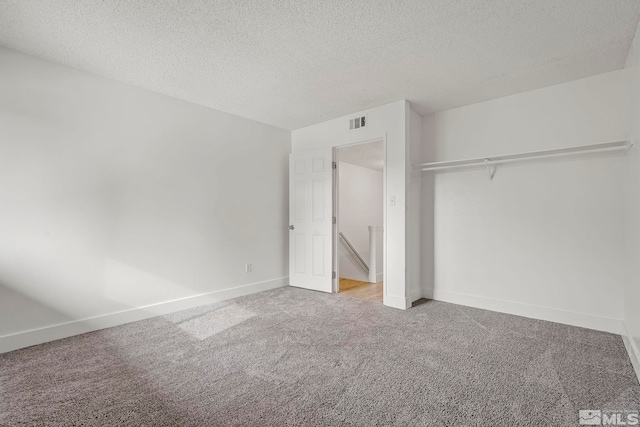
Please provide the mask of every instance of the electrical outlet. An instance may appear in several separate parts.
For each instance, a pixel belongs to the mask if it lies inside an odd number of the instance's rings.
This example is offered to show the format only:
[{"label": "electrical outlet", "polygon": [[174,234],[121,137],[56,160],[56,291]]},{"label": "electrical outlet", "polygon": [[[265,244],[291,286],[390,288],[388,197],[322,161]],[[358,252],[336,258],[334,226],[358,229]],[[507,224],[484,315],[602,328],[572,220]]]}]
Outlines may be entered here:
[{"label": "electrical outlet", "polygon": [[252,265],[251,263],[247,263],[246,265],[245,263],[245,271],[246,273],[250,273],[252,270]]}]

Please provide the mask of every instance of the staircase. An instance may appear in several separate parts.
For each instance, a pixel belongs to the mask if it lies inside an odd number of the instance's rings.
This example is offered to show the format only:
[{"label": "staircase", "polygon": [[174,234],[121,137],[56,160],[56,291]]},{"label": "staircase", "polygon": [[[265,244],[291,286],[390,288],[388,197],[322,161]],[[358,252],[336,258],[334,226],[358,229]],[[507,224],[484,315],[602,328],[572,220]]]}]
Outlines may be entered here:
[{"label": "staircase", "polygon": [[382,264],[379,259],[382,249],[382,236],[383,226],[368,226],[369,236],[368,254],[363,255],[357,250],[344,233],[340,232],[338,233],[341,244],[342,243],[341,247],[345,249],[352,259],[356,260],[357,265],[366,273],[368,282],[375,283],[382,281]]}]

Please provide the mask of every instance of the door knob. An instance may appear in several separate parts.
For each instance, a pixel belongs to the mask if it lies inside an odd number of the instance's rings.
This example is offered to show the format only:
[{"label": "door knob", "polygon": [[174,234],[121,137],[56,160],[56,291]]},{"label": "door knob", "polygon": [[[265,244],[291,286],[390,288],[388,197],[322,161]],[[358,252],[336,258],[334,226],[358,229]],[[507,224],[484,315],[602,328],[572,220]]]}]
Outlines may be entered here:
[{"label": "door knob", "polygon": [[294,230],[294,225],[289,225],[289,229],[292,230]]}]

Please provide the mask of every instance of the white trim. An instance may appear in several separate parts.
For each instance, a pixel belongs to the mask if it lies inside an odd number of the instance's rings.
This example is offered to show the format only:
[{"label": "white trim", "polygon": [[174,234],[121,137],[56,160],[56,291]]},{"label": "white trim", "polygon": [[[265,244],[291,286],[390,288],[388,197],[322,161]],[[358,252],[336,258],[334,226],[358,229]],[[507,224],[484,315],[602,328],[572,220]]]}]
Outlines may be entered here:
[{"label": "white trim", "polygon": [[428,289],[425,294],[432,295],[435,300],[478,308],[515,315],[591,329],[612,333],[620,335],[622,331],[623,324],[621,319],[609,318],[587,314],[567,311],[515,302],[483,297],[456,292],[446,291],[434,289]]},{"label": "white trim", "polygon": [[383,305],[394,308],[398,309],[405,310],[411,307],[412,303],[409,298],[384,294],[383,297]]},{"label": "white trim", "polygon": [[174,312],[235,298],[288,285],[288,276],[275,279],[244,285],[150,305],[129,309],[107,314],[48,326],[7,335],[0,336],[0,354],[10,351],[76,335],[120,325]]},{"label": "white trim", "polygon": [[377,273],[376,276],[376,283],[378,283],[382,281],[383,281],[383,275],[385,274],[381,273]]},{"label": "white trim", "polygon": [[640,382],[640,350],[637,345],[635,340],[629,333],[625,323],[623,323],[623,329],[622,338],[626,349],[629,355],[630,360],[632,365],[634,369],[639,382]]}]

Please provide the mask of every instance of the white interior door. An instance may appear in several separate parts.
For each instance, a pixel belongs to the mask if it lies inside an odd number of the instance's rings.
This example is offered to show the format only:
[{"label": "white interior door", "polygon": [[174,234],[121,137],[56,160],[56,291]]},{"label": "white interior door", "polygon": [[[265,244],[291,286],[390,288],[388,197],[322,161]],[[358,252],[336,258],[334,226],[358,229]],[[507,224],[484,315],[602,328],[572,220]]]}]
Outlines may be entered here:
[{"label": "white interior door", "polygon": [[289,212],[290,224],[289,245],[290,285],[318,291],[332,292],[333,251],[332,253],[333,219],[333,148],[290,153],[290,201]]}]

